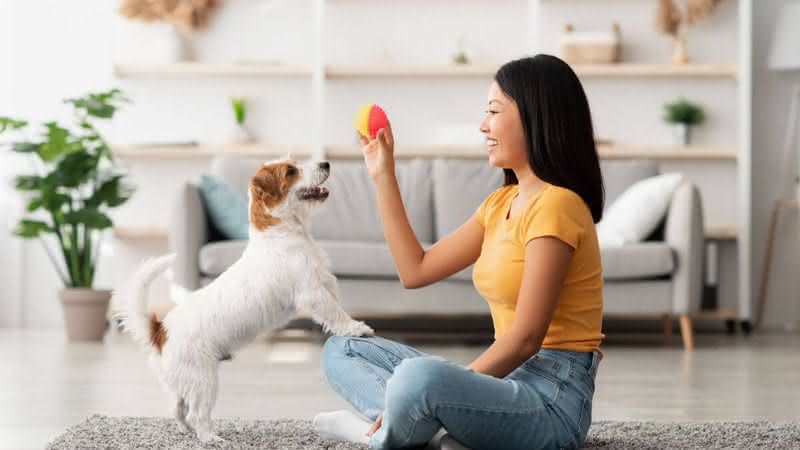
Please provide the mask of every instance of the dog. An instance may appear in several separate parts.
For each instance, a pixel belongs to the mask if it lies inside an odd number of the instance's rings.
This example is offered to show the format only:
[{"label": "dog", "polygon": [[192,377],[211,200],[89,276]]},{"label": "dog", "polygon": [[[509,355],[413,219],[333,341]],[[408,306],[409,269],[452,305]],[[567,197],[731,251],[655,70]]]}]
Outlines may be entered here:
[{"label": "dog", "polygon": [[285,326],[300,311],[307,311],[326,333],[354,336],[370,336],[375,334],[369,326],[350,317],[339,305],[336,278],[330,273],[328,257],[313,240],[309,231],[311,213],[329,197],[329,190],[322,185],[330,174],[329,162],[307,162],[301,165],[288,158],[264,163],[249,181],[248,200],[250,225],[248,243],[242,255],[233,265],[207,286],[192,292],[161,321],[154,314],[147,316],[146,308],[148,285],[173,263],[174,254],[145,261],[125,287],[114,293],[116,305],[124,305],[115,315],[125,330],[150,350],[150,365],[171,397],[173,415],[182,433],[194,430],[201,442],[224,441],[212,429],[211,413],[217,397],[219,362],[262,333]]}]

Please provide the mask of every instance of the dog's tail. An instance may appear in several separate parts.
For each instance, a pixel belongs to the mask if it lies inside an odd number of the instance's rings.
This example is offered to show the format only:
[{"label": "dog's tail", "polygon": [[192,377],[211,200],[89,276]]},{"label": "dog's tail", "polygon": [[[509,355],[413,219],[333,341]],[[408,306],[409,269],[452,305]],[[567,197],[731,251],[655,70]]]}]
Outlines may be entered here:
[{"label": "dog's tail", "polygon": [[175,259],[175,253],[145,260],[125,288],[114,293],[115,300],[114,304],[120,308],[114,314],[114,318],[121,321],[125,331],[129,333],[135,340],[145,345],[150,346],[159,352],[167,338],[163,325],[156,317],[155,313],[148,317],[146,306],[149,287],[156,277],[170,267]]}]

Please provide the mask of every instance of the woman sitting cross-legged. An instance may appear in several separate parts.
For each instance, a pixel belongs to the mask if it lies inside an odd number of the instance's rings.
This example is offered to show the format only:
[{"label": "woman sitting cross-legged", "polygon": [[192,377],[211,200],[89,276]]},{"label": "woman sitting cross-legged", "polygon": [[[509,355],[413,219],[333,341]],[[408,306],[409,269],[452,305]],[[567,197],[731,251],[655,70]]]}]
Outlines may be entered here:
[{"label": "woman sitting cross-legged", "polygon": [[491,193],[464,224],[426,250],[421,247],[406,217],[394,170],[394,138],[389,125],[373,139],[362,138],[364,160],[374,185],[386,241],[404,288],[419,288],[442,280],[474,263],[473,283],[490,307],[495,332],[493,344],[466,367],[380,337],[330,337],[323,347],[322,368],[331,387],[369,421],[347,410],[318,414],[314,424],[323,436],[366,443],[375,448],[398,448],[425,445],[442,428],[459,443],[474,449],[576,448],[582,444],[590,427],[595,373],[601,356],[602,282],[600,254],[595,225],[602,217],[604,191],[588,102],[577,76],[567,64],[553,56],[541,55],[508,62],[497,71],[488,93],[487,112],[479,127],[486,137],[489,164],[505,171],[505,185]]}]

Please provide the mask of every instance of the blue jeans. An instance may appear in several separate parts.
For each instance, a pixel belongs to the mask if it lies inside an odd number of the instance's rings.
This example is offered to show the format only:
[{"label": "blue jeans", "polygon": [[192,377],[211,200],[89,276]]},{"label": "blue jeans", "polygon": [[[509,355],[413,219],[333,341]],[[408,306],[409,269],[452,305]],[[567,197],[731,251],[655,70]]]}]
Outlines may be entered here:
[{"label": "blue jeans", "polygon": [[502,379],[478,373],[437,356],[428,355],[412,347],[379,337],[352,337],[332,336],[324,344],[322,358],[322,369],[331,387],[361,413],[372,420],[383,414],[382,425],[370,440],[370,448],[398,448],[425,445],[442,426],[455,439],[473,449],[577,448],[584,442],[590,426],[595,371],[600,358],[598,353],[543,349]]}]

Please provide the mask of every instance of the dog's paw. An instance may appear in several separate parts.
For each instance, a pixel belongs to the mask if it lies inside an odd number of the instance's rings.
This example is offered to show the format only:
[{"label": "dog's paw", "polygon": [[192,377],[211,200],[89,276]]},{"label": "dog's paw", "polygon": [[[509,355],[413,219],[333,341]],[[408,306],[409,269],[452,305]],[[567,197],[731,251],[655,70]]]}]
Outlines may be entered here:
[{"label": "dog's paw", "polygon": [[197,436],[200,441],[204,443],[223,443],[227,441],[216,434],[212,432],[208,431],[206,432],[197,432]]},{"label": "dog's paw", "polygon": [[374,336],[374,330],[369,326],[363,322],[359,321],[353,321],[344,328],[341,333],[337,333],[338,335],[347,336]]},{"label": "dog's paw", "polygon": [[176,422],[177,427],[179,431],[179,432],[184,434],[189,432],[193,429],[187,424],[183,422],[177,421]]}]

